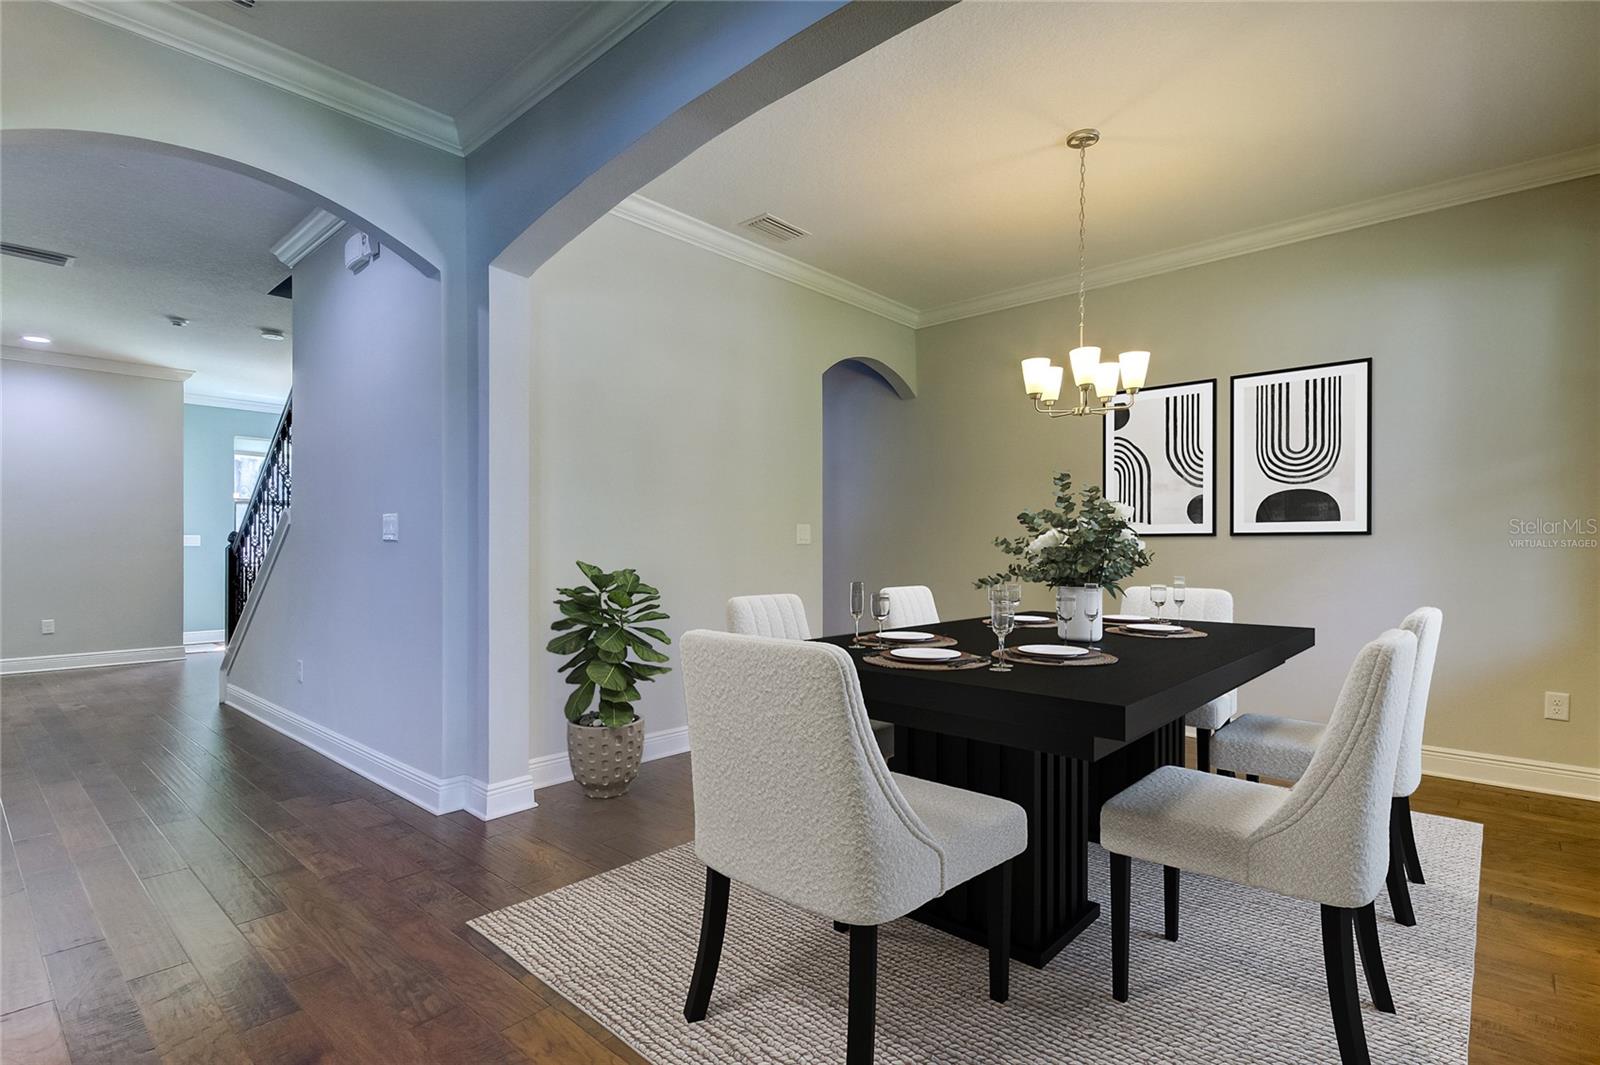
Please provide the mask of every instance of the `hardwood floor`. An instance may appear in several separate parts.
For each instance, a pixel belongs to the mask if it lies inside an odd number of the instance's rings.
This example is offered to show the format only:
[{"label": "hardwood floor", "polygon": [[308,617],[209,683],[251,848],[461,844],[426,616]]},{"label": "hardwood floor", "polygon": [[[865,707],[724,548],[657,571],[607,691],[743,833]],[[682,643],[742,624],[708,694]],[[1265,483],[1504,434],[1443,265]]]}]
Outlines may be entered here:
[{"label": "hardwood floor", "polygon": [[[485,825],[463,812],[436,818],[244,716],[215,704],[217,655],[192,655],[186,662],[12,677],[0,681],[0,1056],[7,1064],[120,1063],[542,1063],[610,1065],[642,1059],[464,925],[471,917],[687,841],[693,836],[688,757],[648,763],[628,797],[591,803],[570,784],[541,791],[539,808]],[[1472,1063],[1592,1063],[1600,1042],[1600,806],[1429,778],[1413,801],[1414,808],[1486,824],[1473,1022]]]}]

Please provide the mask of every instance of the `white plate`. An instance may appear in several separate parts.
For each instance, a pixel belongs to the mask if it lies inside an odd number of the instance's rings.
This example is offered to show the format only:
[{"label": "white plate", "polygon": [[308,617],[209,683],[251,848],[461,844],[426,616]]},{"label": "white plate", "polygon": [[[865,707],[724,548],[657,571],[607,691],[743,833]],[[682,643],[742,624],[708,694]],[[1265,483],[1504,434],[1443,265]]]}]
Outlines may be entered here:
[{"label": "white plate", "polygon": [[1129,624],[1124,627],[1135,631],[1166,634],[1184,631],[1185,626],[1163,623],[1150,623],[1146,624]]},{"label": "white plate", "polygon": [[1083,656],[1092,653],[1085,648],[1067,645],[1053,644],[1030,644],[1018,646],[1015,650],[1019,653],[1037,657],[1070,658]]},{"label": "white plate", "polygon": [[892,648],[888,653],[889,657],[915,661],[948,661],[961,657],[962,652],[953,648],[911,648]]},{"label": "white plate", "polygon": [[1107,622],[1116,622],[1120,623],[1137,622],[1147,622],[1151,620],[1150,616],[1139,614],[1107,614],[1103,616],[1103,620]]},{"label": "white plate", "polygon": [[923,642],[935,639],[935,634],[918,631],[889,631],[879,634],[880,639],[891,642],[905,642],[910,643]]},{"label": "white plate", "polygon": [[1015,615],[1014,620],[1020,624],[1025,624],[1048,623],[1056,620],[1050,616],[1042,614],[1027,613]]}]

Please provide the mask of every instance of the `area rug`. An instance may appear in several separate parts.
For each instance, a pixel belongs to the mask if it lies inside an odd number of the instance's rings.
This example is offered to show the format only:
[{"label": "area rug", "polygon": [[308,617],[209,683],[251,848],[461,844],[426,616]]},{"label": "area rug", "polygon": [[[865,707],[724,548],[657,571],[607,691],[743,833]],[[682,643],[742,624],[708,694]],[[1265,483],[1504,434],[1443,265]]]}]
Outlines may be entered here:
[{"label": "area rug", "polygon": [[[1318,907],[1199,875],[1183,874],[1181,940],[1162,939],[1161,870],[1136,860],[1134,867],[1130,1000],[1122,1005],[1111,999],[1109,921],[1103,916],[1042,970],[1014,962],[1008,1004],[987,999],[986,956],[979,948],[905,918],[880,929],[877,1052],[878,1062],[999,1063],[1109,1063],[1212,1062],[1322,1065],[1339,1061],[1325,989]],[[691,1027],[681,1013],[696,948],[705,872],[690,843],[475,919],[469,924],[652,1062],[733,1065],[842,1061],[845,1040],[848,937],[834,932],[829,922],[734,883],[722,964],[706,1020]],[[1379,929],[1398,1015],[1377,1013],[1362,983],[1363,1016],[1374,1061],[1411,1064],[1467,1062],[1482,830],[1477,823],[1417,814],[1414,825],[1428,883],[1411,889],[1419,923],[1411,929],[1394,924],[1385,895],[1378,897]],[[1091,847],[1091,896],[1107,897],[1107,855]]]}]

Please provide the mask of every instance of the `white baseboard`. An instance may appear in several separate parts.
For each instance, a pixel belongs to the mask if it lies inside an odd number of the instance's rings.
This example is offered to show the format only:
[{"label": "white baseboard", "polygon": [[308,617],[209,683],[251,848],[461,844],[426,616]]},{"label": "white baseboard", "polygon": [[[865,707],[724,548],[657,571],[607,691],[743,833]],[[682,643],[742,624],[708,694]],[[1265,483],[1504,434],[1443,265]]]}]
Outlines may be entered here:
[{"label": "white baseboard", "polygon": [[227,638],[226,630],[222,629],[206,630],[184,631],[183,636],[184,645],[210,644],[225,643]]},{"label": "white baseboard", "polygon": [[1423,772],[1428,775],[1552,795],[1600,801],[1600,768],[1580,766],[1425,745],[1423,749]]},{"label": "white baseboard", "polygon": [[534,807],[532,781],[525,777],[489,784],[468,776],[443,778],[430,774],[232,684],[227,684],[223,702],[435,815],[466,809],[484,821]]},{"label": "white baseboard", "polygon": [[[554,754],[540,756],[529,760],[529,774],[536,793],[538,789],[570,781],[573,777],[567,753],[562,751]],[[687,725],[646,734],[642,760],[649,761],[687,752],[690,748]]]},{"label": "white baseboard", "polygon": [[173,646],[140,648],[0,659],[0,674],[29,673],[180,660],[185,657],[184,646]]}]

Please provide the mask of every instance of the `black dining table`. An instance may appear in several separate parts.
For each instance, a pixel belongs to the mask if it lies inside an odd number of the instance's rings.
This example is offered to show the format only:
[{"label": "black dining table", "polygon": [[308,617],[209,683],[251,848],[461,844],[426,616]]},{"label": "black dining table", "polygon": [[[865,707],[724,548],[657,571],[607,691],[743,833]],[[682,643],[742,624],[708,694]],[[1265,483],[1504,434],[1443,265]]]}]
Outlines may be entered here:
[{"label": "black dining table", "polygon": [[[1105,800],[1161,766],[1184,763],[1184,714],[1266,672],[1315,644],[1313,628],[1184,621],[1206,638],[1156,639],[1108,633],[1096,644],[1119,660],[1099,667],[1016,664],[1011,671],[893,669],[862,661],[871,651],[852,651],[869,715],[894,725],[893,771],[1009,799],[1023,806],[1028,816],[1028,848],[1013,862],[1013,957],[1040,968],[1097,918],[1100,906],[1090,897],[1087,873],[1089,844],[1098,841],[1099,808]],[[913,917],[978,944],[986,943],[983,896],[962,885],[917,911]],[[956,640],[959,649],[985,655],[997,645],[984,619],[976,618],[914,627]],[[1053,628],[1017,628],[1007,644],[1061,643]],[[851,635],[823,637],[821,641],[848,647]]]}]

